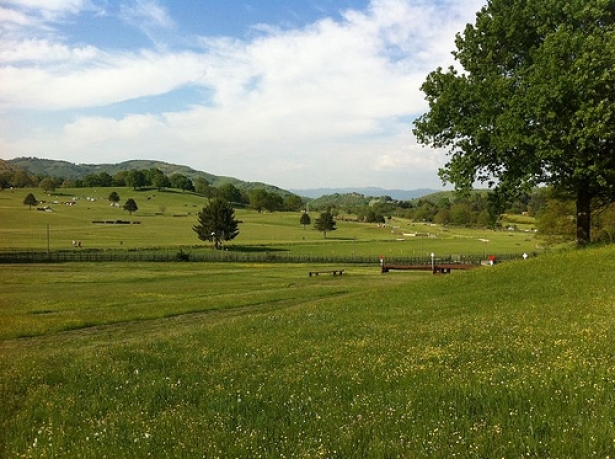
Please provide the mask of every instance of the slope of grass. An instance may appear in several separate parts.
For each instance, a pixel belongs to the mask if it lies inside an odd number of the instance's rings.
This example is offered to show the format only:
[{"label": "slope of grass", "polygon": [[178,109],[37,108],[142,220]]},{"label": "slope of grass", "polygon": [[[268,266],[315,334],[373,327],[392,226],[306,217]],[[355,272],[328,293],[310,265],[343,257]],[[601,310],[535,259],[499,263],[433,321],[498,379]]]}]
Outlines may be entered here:
[{"label": "slope of grass", "polygon": [[[0,250],[73,250],[72,241],[80,241],[84,250],[135,250],[147,248],[165,248],[174,250],[180,247],[211,246],[198,240],[192,228],[197,222],[196,214],[208,203],[206,199],[192,194],[177,192],[135,191],[128,188],[64,189],[48,197],[40,190],[20,189],[0,192]],[[532,233],[520,231],[510,232],[499,232],[458,228],[444,229],[435,225],[415,224],[405,219],[394,219],[385,226],[337,220],[337,231],[329,232],[326,239],[318,232],[309,227],[305,229],[299,224],[300,212],[259,213],[253,210],[237,209],[236,216],[241,222],[239,236],[226,246],[239,251],[253,249],[283,251],[296,255],[314,256],[375,257],[382,255],[394,257],[425,257],[434,251],[438,256],[533,252],[538,249]],[[132,215],[120,208],[110,207],[107,198],[111,191],[118,191],[122,202],[133,197],[140,209]],[[54,212],[41,212],[24,205],[23,198],[32,191],[38,199],[47,201],[38,207],[49,205]],[[140,224],[100,224],[93,221],[136,221]],[[72,202],[75,197],[76,206],[65,206],[63,202]],[[313,222],[318,215],[312,214]]]},{"label": "slope of grass", "polygon": [[[615,389],[615,289],[611,270],[615,249],[605,248],[556,254],[448,276],[422,276],[420,282],[408,282],[407,272],[391,276],[361,272],[338,278],[318,278],[306,286],[320,292],[269,308],[222,309],[216,313],[205,312],[56,333],[51,326],[43,336],[25,339],[5,339],[0,346],[0,457],[19,457],[393,457],[434,458],[465,457],[608,457],[614,455]],[[299,273],[274,271],[267,265],[248,277],[247,266],[211,281],[238,296],[260,285],[270,291],[273,305],[283,289],[300,282]],[[189,272],[170,270],[164,290],[184,289],[195,280]],[[180,295],[151,304],[151,308],[182,310]],[[141,266],[134,280],[163,279],[151,266]],[[22,284],[39,280],[39,268],[16,276]],[[132,308],[136,298],[127,296],[117,307]],[[16,297],[4,287],[5,308]],[[73,288],[75,304],[89,302]],[[85,277],[84,286],[102,280]]]}]

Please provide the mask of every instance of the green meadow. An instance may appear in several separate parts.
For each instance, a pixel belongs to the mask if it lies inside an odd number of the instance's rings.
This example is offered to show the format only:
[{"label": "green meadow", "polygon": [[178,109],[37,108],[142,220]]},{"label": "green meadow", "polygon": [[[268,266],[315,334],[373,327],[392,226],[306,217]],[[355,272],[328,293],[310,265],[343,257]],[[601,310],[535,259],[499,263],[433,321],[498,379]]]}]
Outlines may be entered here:
[{"label": "green meadow", "polygon": [[172,458],[246,457],[431,458],[470,457],[611,457],[615,452],[615,285],[612,281],[613,247],[553,254],[444,276],[419,273],[379,273],[377,267],[348,267],[343,277],[307,275],[312,265],[246,265],[218,263],[1,265],[0,342],[0,458],[145,457]]},{"label": "green meadow", "polygon": [[[139,250],[151,248],[176,251],[180,247],[190,250],[209,250],[210,245],[198,240],[192,228],[196,221],[196,215],[207,203],[206,199],[192,194],[179,192],[135,191],[128,188],[96,189],[64,189],[48,197],[40,190],[17,189],[0,193],[0,250],[73,250],[72,241],[81,241],[83,250]],[[352,222],[353,216],[340,211],[337,221],[337,230],[327,234],[327,238],[310,227],[299,225],[300,213],[292,212],[260,213],[247,209],[236,209],[236,218],[241,220],[239,236],[226,244],[227,249],[240,252],[267,251],[303,256],[372,257],[377,260],[378,256],[406,257],[449,256],[532,253],[543,249],[535,239],[530,224],[516,224],[522,231],[497,231],[457,228],[413,222],[395,217],[386,225],[369,224]],[[139,210],[132,215],[120,208],[110,207],[107,197],[111,191],[118,191],[123,202],[130,197],[136,200]],[[39,211],[22,203],[28,192],[32,192],[40,200],[46,200],[37,207],[50,206],[54,212]],[[134,224],[100,224],[93,221],[129,221]],[[311,212],[312,222],[318,217],[318,212]],[[75,201],[75,206],[68,206],[62,203]]]},{"label": "green meadow", "polygon": [[[541,253],[538,257],[438,277],[426,272],[380,272],[377,264],[134,262],[2,264],[0,272],[0,458],[215,458],[240,457],[289,458],[614,457],[615,449],[615,285],[611,279],[615,247]],[[131,216],[105,202],[108,191],[98,191],[103,197],[86,201],[83,189],[47,198],[55,212],[43,212],[23,206],[23,190],[0,193],[0,250],[70,250],[73,239],[82,241],[83,250],[122,250],[209,250],[190,230],[204,199],[190,194],[119,191],[123,199],[134,197],[140,210]],[[423,225],[397,219],[385,228],[338,219],[338,229],[325,240],[319,232],[301,227],[298,214],[237,211],[241,233],[228,250],[271,250],[301,253],[387,254],[397,251],[452,254],[519,253],[537,248],[531,231],[484,231]],[[344,276],[308,276],[310,270],[344,269]],[[92,220],[139,220],[131,225],[93,224]],[[75,197],[77,205],[52,204]]]}]

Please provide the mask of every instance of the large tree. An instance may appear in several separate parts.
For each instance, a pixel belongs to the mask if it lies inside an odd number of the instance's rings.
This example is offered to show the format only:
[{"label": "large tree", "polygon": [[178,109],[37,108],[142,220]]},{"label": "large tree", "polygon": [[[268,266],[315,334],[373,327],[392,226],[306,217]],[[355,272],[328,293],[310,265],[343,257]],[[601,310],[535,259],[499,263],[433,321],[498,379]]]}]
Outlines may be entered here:
[{"label": "large tree", "polygon": [[49,177],[46,177],[39,182],[39,187],[41,188],[46,192],[50,193],[55,191],[56,185],[53,179]]},{"label": "large tree", "polygon": [[467,191],[478,180],[496,189],[494,196],[504,196],[518,190],[541,184],[551,185],[558,193],[572,197],[576,203],[576,236],[579,246],[590,242],[591,204],[607,204],[615,199],[615,0],[490,0],[477,15],[475,25],[469,24],[463,34],[457,34],[455,57],[464,70],[438,68],[430,73],[422,87],[429,105],[429,111],[415,121],[415,133],[420,143],[448,150],[449,160],[440,172],[441,179]]},{"label": "large tree", "polygon": [[133,169],[128,172],[125,178],[126,184],[133,187],[136,191],[137,189],[146,186],[147,182],[147,177],[145,172],[141,170]]},{"label": "large tree", "polygon": [[250,202],[250,207],[257,210],[260,214],[267,204],[268,192],[264,189],[259,188],[252,190],[248,193]]},{"label": "large tree", "polygon": [[171,186],[171,181],[160,169],[156,168],[152,168],[147,171],[147,177],[151,185],[161,191],[163,188]]},{"label": "large tree", "polygon": [[228,241],[234,239],[239,233],[238,225],[239,221],[235,219],[234,209],[223,198],[213,198],[210,203],[199,212],[197,217],[198,223],[192,227],[197,234],[198,238],[203,241],[209,241],[214,243],[214,249],[220,249],[222,241]]},{"label": "large tree", "polygon": [[220,197],[228,202],[237,203],[242,203],[242,195],[240,190],[236,186],[229,182],[223,184],[218,188],[218,192]]}]

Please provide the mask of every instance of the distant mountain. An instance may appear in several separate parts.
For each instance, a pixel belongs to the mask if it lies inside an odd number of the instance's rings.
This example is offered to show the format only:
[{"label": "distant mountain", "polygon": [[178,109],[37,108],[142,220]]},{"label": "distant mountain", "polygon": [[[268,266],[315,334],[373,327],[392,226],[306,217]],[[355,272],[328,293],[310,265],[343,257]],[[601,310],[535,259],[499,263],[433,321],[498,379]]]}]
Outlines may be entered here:
[{"label": "distant mountain", "polygon": [[395,200],[409,200],[421,197],[438,191],[440,190],[428,189],[424,188],[411,190],[387,189],[376,187],[360,187],[355,188],[328,188],[306,189],[290,189],[291,192],[304,197],[316,199],[325,196],[338,194],[343,195],[356,193],[369,197],[377,197],[388,196]]},{"label": "distant mountain", "polygon": [[[247,190],[258,188],[263,188],[270,192],[274,191],[284,195],[290,194],[290,192],[271,185],[259,182],[247,182],[233,177],[219,176],[193,169],[187,166],[179,165],[153,160],[131,160],[115,164],[77,164],[66,161],[44,159],[33,157],[22,157],[4,161],[6,166],[15,170],[24,170],[31,174],[38,175],[47,175],[53,177],[60,177],[73,180],[83,178],[88,175],[93,174],[107,173],[112,176],[121,171],[136,170],[148,170],[154,168],[161,170],[167,176],[177,173],[184,175],[192,180],[201,177],[208,181],[213,186],[218,187],[226,183],[231,183],[240,189]],[[0,170],[4,164],[0,164]]]},{"label": "distant mountain", "polygon": [[347,188],[329,188],[285,190],[273,185],[257,182],[248,182],[233,177],[219,176],[193,169],[187,166],[152,160],[130,160],[115,164],[77,164],[66,161],[45,159],[33,157],[21,157],[0,162],[0,170],[24,170],[31,174],[38,175],[45,175],[73,180],[83,178],[91,174],[107,173],[112,176],[121,171],[158,169],[168,176],[177,173],[184,175],[192,180],[201,177],[208,181],[212,186],[218,187],[226,183],[231,183],[240,189],[248,191],[257,188],[263,188],[270,192],[275,192],[285,195],[293,193],[302,197],[314,199],[330,195],[348,195],[355,194],[364,195],[366,198],[388,196],[395,200],[409,200],[417,198],[439,191],[431,189],[418,189],[410,190],[386,189],[375,187]]}]

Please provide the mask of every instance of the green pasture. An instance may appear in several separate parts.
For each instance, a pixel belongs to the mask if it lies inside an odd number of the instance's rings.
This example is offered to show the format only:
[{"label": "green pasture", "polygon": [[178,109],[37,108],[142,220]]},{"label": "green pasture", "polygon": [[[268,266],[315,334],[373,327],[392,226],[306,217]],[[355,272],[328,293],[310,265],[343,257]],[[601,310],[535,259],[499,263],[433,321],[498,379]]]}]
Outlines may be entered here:
[{"label": "green pasture", "polygon": [[356,294],[370,285],[378,288],[414,279],[425,279],[425,273],[415,273],[409,276],[380,276],[378,267],[351,267],[345,271],[347,277],[341,283],[330,274],[311,279],[308,272],[332,269],[333,266],[313,264],[281,264],[195,263],[64,263],[21,266],[17,265],[0,265],[0,277],[3,281],[3,294],[0,300],[0,340],[33,336],[42,336],[63,331],[119,323],[165,318],[182,315],[209,312],[217,313],[229,310],[253,313],[259,309],[271,310],[285,308],[311,300]]},{"label": "green pasture", "polygon": [[[117,189],[64,189],[48,197],[40,190],[24,189],[6,190],[0,193],[0,250],[64,250],[73,250],[72,241],[81,241],[83,250],[136,250],[150,248],[173,250],[182,247],[192,250],[209,249],[210,245],[198,240],[192,228],[196,221],[196,215],[208,201],[204,198],[188,193],[169,191],[135,191],[129,188]],[[237,209],[236,218],[241,220],[239,237],[225,245],[228,250],[242,251],[285,252],[295,255],[310,256],[376,257],[380,255],[398,257],[425,257],[433,253],[439,256],[504,254],[541,251],[541,248],[527,224],[519,231],[498,231],[449,228],[394,218],[387,225],[367,224],[349,221],[354,216],[341,214],[337,221],[337,230],[328,233],[326,240],[321,233],[299,224],[300,212],[259,213],[249,209]],[[117,191],[122,199],[120,204],[130,197],[138,203],[139,210],[132,215],[120,208],[110,207],[107,197],[111,191]],[[46,200],[39,207],[51,206],[53,212],[38,211],[23,204],[23,198],[32,191],[39,200]],[[114,222],[118,220],[128,221],[132,224],[92,223],[96,221]],[[75,201],[75,206],[68,206],[62,203]],[[318,217],[318,213],[312,213],[312,222]]]},{"label": "green pasture", "polygon": [[613,247],[556,253],[445,276],[403,272],[380,274],[377,268],[348,266],[344,276],[307,277],[312,265],[247,265],[195,263],[10,265],[0,267],[0,458],[130,457],[134,458],[295,457],[361,458],[612,457],[615,453],[615,285],[612,281]]}]

